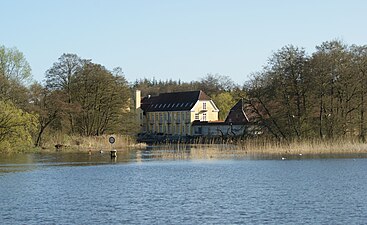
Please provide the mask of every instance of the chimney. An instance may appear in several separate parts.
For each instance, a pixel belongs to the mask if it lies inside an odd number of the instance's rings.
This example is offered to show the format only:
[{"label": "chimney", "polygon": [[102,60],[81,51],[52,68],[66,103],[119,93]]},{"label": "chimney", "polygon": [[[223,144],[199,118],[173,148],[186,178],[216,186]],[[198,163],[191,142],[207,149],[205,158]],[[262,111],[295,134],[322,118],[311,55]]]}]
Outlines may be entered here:
[{"label": "chimney", "polygon": [[135,93],[135,109],[137,109],[141,107],[141,92],[140,90],[136,90]]}]

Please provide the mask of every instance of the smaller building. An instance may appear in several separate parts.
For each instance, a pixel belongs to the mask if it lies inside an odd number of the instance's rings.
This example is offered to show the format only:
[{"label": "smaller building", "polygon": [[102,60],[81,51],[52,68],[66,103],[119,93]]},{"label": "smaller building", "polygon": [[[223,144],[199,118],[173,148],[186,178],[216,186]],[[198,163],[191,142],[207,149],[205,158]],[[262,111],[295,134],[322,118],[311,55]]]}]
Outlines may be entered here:
[{"label": "smaller building", "polygon": [[232,107],[227,116],[225,122],[193,121],[192,127],[194,132],[193,134],[194,136],[213,137],[234,137],[253,136],[261,134],[262,132],[260,128],[256,123],[257,117],[255,113],[253,113],[252,108],[244,99],[241,99]]}]

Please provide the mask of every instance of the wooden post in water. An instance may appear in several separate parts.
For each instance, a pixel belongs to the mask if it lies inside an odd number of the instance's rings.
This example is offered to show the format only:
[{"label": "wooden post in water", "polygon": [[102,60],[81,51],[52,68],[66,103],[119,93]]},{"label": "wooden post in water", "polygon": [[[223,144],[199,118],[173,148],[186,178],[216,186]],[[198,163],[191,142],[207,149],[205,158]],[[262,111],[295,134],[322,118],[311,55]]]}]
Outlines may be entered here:
[{"label": "wooden post in water", "polygon": [[111,149],[110,154],[111,158],[116,158],[117,156],[117,150],[115,149],[113,149],[113,144],[115,143],[115,139],[112,135],[110,138],[109,136],[109,142],[111,145]]},{"label": "wooden post in water", "polygon": [[111,157],[112,158],[118,157],[117,156],[117,150],[114,149],[110,151]]}]

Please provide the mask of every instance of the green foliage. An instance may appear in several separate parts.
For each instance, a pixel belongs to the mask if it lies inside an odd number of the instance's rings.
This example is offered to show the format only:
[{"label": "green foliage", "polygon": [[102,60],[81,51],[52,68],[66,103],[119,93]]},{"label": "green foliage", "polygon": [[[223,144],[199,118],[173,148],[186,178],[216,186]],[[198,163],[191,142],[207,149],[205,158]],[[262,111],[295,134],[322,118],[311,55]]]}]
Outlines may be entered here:
[{"label": "green foliage", "polygon": [[230,110],[235,104],[236,102],[232,95],[228,92],[223,92],[213,96],[212,99],[215,103],[216,105],[219,109],[219,120],[225,120],[225,119],[228,114]]},{"label": "green foliage", "polygon": [[158,95],[161,93],[167,93],[174,92],[189,91],[198,90],[199,86],[198,82],[184,82],[171,80],[161,81],[163,80],[157,81],[154,78],[151,80],[145,78],[145,79],[136,80],[132,86],[132,89],[135,90],[137,89],[142,91],[141,92],[142,96],[153,95],[151,96]]},{"label": "green foliage", "polygon": [[6,152],[29,151],[33,144],[32,136],[34,133],[37,125],[36,122],[37,117],[25,111],[29,108],[28,95],[28,90],[26,86],[31,82],[31,69],[23,54],[15,48],[7,48],[3,46],[0,46],[0,151]]},{"label": "green foliage", "polygon": [[7,48],[3,46],[0,46],[0,100],[6,101],[10,100],[18,106],[23,108],[26,107],[27,101],[27,89],[25,85],[29,84],[31,80],[31,69],[22,52],[21,52],[15,48]]},{"label": "green foliage", "polygon": [[16,48],[7,48],[4,46],[0,46],[0,76],[4,76],[8,80],[16,82],[20,84],[26,84],[30,81],[31,75],[31,69],[29,64],[26,60],[22,52],[21,52]]},{"label": "green foliage", "polygon": [[247,98],[253,108],[253,113],[258,115],[260,124],[266,127],[277,139],[334,138],[350,136],[358,136],[363,142],[366,136],[367,62],[367,46],[347,45],[334,39],[316,46],[316,52],[308,56],[304,49],[291,45],[285,46],[272,54],[263,70],[254,74],[252,80],[241,89],[228,76],[208,74],[198,81],[187,82],[170,80],[143,79],[137,80],[129,87],[120,67],[109,71],[101,65],[93,63],[74,54],[63,54],[46,73],[46,86],[36,84],[29,86],[31,79],[31,69],[23,54],[15,48],[0,47],[0,151],[19,151],[29,148],[32,144],[32,136],[36,146],[41,145],[42,133],[51,134],[55,132],[62,134],[74,134],[86,136],[114,133],[131,134],[138,132],[139,128],[134,113],[129,111],[131,94],[136,89],[141,89],[142,96],[156,95],[160,93],[198,90],[202,90],[210,95],[220,110],[219,119],[224,120],[230,109],[240,98]]},{"label": "green foliage", "polygon": [[0,101],[0,152],[13,152],[26,151],[30,150],[33,146],[32,134],[36,131],[37,127],[37,117],[31,114],[27,113],[20,109],[16,108],[16,106],[9,102]]},{"label": "green foliage", "polygon": [[142,91],[142,96],[153,95],[158,95],[161,93],[178,92],[198,90],[202,90],[203,91],[210,96],[213,96],[221,92],[230,92],[239,88],[228,76],[216,74],[208,74],[199,80],[200,81],[182,82],[181,80],[175,81],[170,79],[165,81],[160,80],[158,81],[154,78],[151,80],[145,78],[145,79],[136,80],[132,86],[133,89],[138,89]]}]

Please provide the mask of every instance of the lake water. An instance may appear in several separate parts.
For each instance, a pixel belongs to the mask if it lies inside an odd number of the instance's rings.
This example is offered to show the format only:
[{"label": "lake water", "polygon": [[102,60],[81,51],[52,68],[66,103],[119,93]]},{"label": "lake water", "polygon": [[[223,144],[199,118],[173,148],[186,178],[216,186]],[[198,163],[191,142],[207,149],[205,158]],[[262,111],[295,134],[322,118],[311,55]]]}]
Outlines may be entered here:
[{"label": "lake water", "polygon": [[367,220],[367,159],[358,155],[339,158],[324,158],[299,156],[284,160],[278,157],[239,156],[233,153],[220,155],[197,153],[154,150],[119,152],[117,160],[111,160],[108,154],[94,153],[90,155],[82,153],[78,154],[56,153],[50,154],[0,155],[0,224],[365,224]]}]

